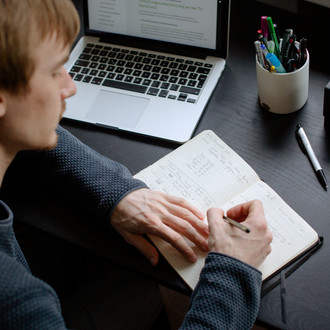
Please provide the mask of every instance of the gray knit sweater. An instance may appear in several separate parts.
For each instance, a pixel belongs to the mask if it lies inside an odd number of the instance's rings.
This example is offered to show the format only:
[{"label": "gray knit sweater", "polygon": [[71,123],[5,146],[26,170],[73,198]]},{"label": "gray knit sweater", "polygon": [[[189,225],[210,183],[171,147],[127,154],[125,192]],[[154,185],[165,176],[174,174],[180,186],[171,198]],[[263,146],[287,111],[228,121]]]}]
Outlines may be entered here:
[{"label": "gray knit sweater", "polygon": [[[57,187],[71,199],[73,195],[83,205],[101,219],[108,220],[113,209],[122,198],[130,192],[146,185],[140,181],[134,179],[125,167],[99,154],[80,142],[64,129],[58,127],[59,141],[57,148],[49,152],[25,152],[18,155],[8,170],[1,191],[1,196],[5,198],[12,179],[22,170],[24,163],[24,170],[34,181]],[[260,299],[261,273],[248,265],[227,256],[216,253],[209,253],[198,284],[192,296],[190,309],[185,318],[182,329],[251,329],[257,315]],[[4,202],[0,200],[0,329],[65,329],[65,323],[62,316],[59,300],[55,292],[48,284],[37,278],[31,273],[23,254],[16,240],[13,228],[13,215],[10,209]]]}]

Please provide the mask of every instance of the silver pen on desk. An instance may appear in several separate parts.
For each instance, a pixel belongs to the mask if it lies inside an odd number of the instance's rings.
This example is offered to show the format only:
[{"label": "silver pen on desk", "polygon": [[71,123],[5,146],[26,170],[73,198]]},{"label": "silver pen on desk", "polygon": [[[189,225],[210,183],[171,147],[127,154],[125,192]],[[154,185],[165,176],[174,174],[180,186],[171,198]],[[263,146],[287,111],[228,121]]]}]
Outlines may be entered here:
[{"label": "silver pen on desk", "polygon": [[319,163],[313,150],[305,132],[303,128],[300,124],[297,124],[296,131],[296,135],[299,143],[304,153],[307,154],[312,164],[317,177],[324,189],[327,190],[328,186],[326,177],[325,176],[324,172]]}]

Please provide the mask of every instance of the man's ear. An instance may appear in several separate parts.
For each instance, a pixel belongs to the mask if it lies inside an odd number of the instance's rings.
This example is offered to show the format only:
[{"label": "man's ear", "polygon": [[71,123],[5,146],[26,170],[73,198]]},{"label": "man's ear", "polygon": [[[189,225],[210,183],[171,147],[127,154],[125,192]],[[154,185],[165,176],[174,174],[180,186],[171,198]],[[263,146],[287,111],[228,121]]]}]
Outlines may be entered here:
[{"label": "man's ear", "polygon": [[0,118],[3,117],[6,112],[6,99],[5,94],[4,92],[0,90]]}]

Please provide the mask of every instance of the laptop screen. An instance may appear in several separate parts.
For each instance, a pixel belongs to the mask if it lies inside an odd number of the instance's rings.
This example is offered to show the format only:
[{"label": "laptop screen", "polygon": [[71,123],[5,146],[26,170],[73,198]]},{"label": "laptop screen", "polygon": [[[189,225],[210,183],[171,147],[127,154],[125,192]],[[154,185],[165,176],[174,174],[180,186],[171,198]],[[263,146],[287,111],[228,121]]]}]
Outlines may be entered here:
[{"label": "laptop screen", "polygon": [[[189,47],[212,50],[216,52],[220,50],[227,52],[227,45],[229,14],[229,0],[112,0],[86,0],[85,17],[89,34],[94,34],[102,36],[109,35],[109,40],[113,42],[113,36],[118,38],[114,41],[123,40],[121,36],[134,39],[138,38],[145,41],[150,45],[150,39],[155,42],[164,43],[169,43],[172,45],[179,45],[183,49]],[[215,54],[225,58],[226,54],[219,54]]]}]

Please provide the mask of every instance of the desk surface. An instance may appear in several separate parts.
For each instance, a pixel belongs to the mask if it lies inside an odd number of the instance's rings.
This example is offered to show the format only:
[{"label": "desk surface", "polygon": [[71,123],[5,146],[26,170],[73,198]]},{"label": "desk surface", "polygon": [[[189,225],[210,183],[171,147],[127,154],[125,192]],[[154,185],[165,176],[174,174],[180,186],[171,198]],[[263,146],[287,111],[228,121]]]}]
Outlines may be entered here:
[{"label": "desk surface", "polygon": [[[330,287],[327,282],[330,277],[329,255],[330,247],[328,240],[330,236],[329,200],[330,192],[324,191],[319,183],[307,158],[301,151],[294,136],[295,128],[298,122],[302,124],[326,174],[330,181],[330,136],[324,129],[323,106],[324,87],[330,79],[330,74],[318,70],[317,54],[318,48],[310,49],[311,63],[309,97],[306,105],[300,111],[287,115],[277,115],[268,113],[260,108],[258,100],[253,42],[258,28],[261,15],[270,15],[279,19],[282,28],[287,21],[304,31],[304,23],[294,15],[249,0],[233,2],[232,27],[229,58],[226,68],[194,134],[210,128],[226,143],[245,159],[268,184],[324,238],[324,246],[287,279],[287,309],[289,329],[327,328],[330,323]],[[116,233],[109,234],[89,223],[89,220],[65,202],[60,210],[46,203],[31,211],[27,217],[24,212],[16,214],[20,220],[84,247],[134,269],[156,278],[162,283],[183,292],[188,292],[186,286],[162,258],[159,267],[154,268],[136,251],[125,243]],[[122,163],[134,174],[173,150],[177,145],[144,137],[121,133],[64,121],[61,124],[88,145],[106,156]],[[280,294],[278,286],[263,298],[258,320],[277,326],[281,325],[275,320],[280,318]]]}]

